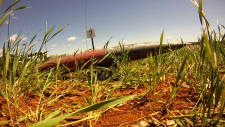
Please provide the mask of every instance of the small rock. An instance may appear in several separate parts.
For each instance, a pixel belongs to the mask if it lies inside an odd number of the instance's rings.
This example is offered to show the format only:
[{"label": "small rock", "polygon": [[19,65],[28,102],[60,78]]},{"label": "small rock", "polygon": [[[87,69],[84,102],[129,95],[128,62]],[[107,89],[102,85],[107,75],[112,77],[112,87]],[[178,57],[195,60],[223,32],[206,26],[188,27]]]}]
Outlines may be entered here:
[{"label": "small rock", "polygon": [[175,124],[175,121],[173,120],[168,120],[167,122],[166,120],[166,125],[171,126]]},{"label": "small rock", "polygon": [[148,124],[149,123],[145,121],[141,121],[140,124],[142,127],[146,127]]},{"label": "small rock", "polygon": [[139,122],[137,125],[133,126],[135,127],[147,127],[148,126],[148,122],[144,121]]},{"label": "small rock", "polygon": [[159,123],[157,119],[153,117],[152,118],[151,120],[148,120],[148,123],[152,125],[159,126]]}]

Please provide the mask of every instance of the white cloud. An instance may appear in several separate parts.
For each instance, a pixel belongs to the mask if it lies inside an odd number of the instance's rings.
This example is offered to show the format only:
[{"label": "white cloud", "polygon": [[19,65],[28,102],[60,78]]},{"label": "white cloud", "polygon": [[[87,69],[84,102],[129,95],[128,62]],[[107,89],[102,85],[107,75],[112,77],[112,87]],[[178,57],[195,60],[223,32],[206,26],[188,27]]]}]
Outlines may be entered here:
[{"label": "white cloud", "polygon": [[53,44],[55,45],[52,45],[52,48],[57,46],[57,44]]},{"label": "white cloud", "polygon": [[2,49],[0,49],[0,54],[2,54]]},{"label": "white cloud", "polygon": [[[8,38],[12,41],[16,41],[15,40],[18,35],[16,34],[18,33],[14,34]],[[23,37],[22,41],[27,40],[27,37]]]},{"label": "white cloud", "polygon": [[[87,39],[82,39],[82,41],[87,41],[85,40]],[[90,38],[89,38],[86,40],[90,40]]]},{"label": "white cloud", "polygon": [[122,40],[125,42],[127,40]]},{"label": "white cloud", "polygon": [[67,45],[63,46],[66,47],[66,46]]},{"label": "white cloud", "polygon": [[13,19],[17,19],[18,21],[19,18],[15,16],[14,18],[13,16]]},{"label": "white cloud", "polygon": [[[19,20],[17,19],[20,19],[16,16],[13,16],[16,14],[12,13],[9,15],[12,16],[11,20],[10,21],[11,23],[13,19]],[[9,24],[9,20],[5,21],[6,24],[8,25]]]},{"label": "white cloud", "polygon": [[71,45],[72,44],[67,45],[70,47]]},{"label": "white cloud", "polygon": [[145,40],[147,39],[142,39]]},{"label": "white cloud", "polygon": [[16,41],[15,40],[18,35],[17,34],[14,34],[8,38],[12,41]]},{"label": "white cloud", "polygon": [[79,38],[74,36],[72,37],[67,38],[67,41],[73,41]]},{"label": "white cloud", "polygon": [[27,37],[25,37],[21,40],[27,40]]},{"label": "white cloud", "polygon": [[8,25],[9,23],[8,19],[7,21],[4,22]]},{"label": "white cloud", "polygon": [[172,38],[171,35],[170,37],[166,37],[167,39]]}]

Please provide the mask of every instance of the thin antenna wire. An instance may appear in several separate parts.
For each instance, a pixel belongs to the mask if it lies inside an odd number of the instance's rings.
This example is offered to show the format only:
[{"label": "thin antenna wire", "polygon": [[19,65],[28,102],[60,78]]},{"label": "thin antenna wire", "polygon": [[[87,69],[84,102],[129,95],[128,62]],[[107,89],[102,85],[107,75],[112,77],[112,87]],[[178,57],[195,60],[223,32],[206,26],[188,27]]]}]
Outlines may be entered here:
[{"label": "thin antenna wire", "polygon": [[[37,29],[38,23],[36,23],[36,30],[35,35],[37,33]],[[36,47],[36,45],[35,43],[35,49],[37,53]]]},{"label": "thin antenna wire", "polygon": [[[29,36],[30,40],[31,41],[32,28],[32,24],[31,23],[30,34],[29,32],[30,38]],[[33,46],[32,49],[33,51]],[[28,41],[29,41],[29,40],[28,39]]]},{"label": "thin antenna wire", "polygon": [[[11,13],[9,16],[8,25],[8,37],[7,38],[9,39],[9,31],[10,21],[10,17]],[[11,7],[10,10],[11,12]],[[9,42],[10,42],[11,41],[9,41]],[[10,45],[11,45],[11,44],[10,43]]]},{"label": "thin antenna wire", "polygon": [[[47,22],[46,20],[45,29],[45,35],[47,32]],[[46,58],[47,56],[47,47],[45,43],[46,53]]]},{"label": "thin antenna wire", "polygon": [[[86,0],[85,1],[85,32],[87,30],[87,26],[86,15]],[[86,37],[86,47],[88,51],[87,39],[87,35]]]}]

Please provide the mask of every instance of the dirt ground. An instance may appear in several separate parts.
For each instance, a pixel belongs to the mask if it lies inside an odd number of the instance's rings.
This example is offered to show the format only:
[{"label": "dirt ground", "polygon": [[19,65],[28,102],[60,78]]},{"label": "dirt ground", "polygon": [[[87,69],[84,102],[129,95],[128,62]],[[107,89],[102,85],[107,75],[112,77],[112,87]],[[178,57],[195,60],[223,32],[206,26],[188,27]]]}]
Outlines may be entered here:
[{"label": "dirt ground", "polygon": [[[152,126],[158,126],[159,123],[173,126],[174,120],[170,117],[175,115],[188,114],[192,110],[193,106],[197,103],[199,96],[191,86],[187,83],[184,84],[179,91],[169,108],[164,109],[164,104],[167,100],[170,94],[170,90],[175,83],[176,78],[166,75],[165,81],[161,81],[156,84],[154,91],[155,94],[148,94],[142,98],[138,98],[120,104],[114,107],[108,108],[98,111],[93,111],[91,115],[91,113],[80,114],[75,116],[70,117],[60,123],[60,125],[80,120],[89,116],[93,116],[98,113],[100,113],[100,116],[94,119],[78,122],[67,126],[89,126],[90,121],[94,127],[131,127]],[[88,88],[84,87],[74,87],[65,95],[61,97],[55,102],[51,103],[48,99],[44,100],[39,105],[39,97],[36,93],[32,93],[21,95],[19,99],[18,107],[22,110],[19,110],[12,105],[11,106],[11,110],[12,112],[16,110],[21,115],[30,114],[30,119],[25,120],[19,123],[20,126],[26,126],[39,121],[35,118],[35,114],[38,104],[43,111],[43,115],[47,115],[50,111],[54,111],[62,107],[64,110],[59,116],[79,109],[79,107],[87,106],[88,105],[83,96],[91,97],[91,92]],[[144,85],[139,85],[138,89],[120,88],[115,90],[112,94],[118,96],[124,96],[136,94],[141,95],[145,94],[147,90]],[[6,121],[10,120],[9,110],[8,108],[7,101],[0,95],[0,121]],[[52,91],[57,88],[54,85],[49,88],[48,93],[46,91],[45,96],[50,96]],[[61,87],[57,92],[59,95],[64,89],[68,87],[69,83]],[[100,96],[98,102],[105,100],[104,96],[98,95]],[[3,126],[12,126],[11,122]],[[13,124],[17,125],[15,120]],[[12,117],[16,115],[12,113]],[[62,81],[58,83],[64,83]]]}]

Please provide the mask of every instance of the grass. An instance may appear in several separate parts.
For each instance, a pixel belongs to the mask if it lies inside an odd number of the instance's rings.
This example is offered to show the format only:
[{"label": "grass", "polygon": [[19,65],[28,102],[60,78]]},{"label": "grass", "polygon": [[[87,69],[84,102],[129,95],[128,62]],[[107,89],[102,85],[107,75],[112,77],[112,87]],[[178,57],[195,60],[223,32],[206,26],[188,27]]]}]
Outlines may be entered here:
[{"label": "grass", "polygon": [[[84,69],[85,64],[81,67],[75,67],[75,71],[65,74],[64,71],[71,71],[65,66],[60,66],[59,59],[56,67],[40,72],[38,68],[46,60],[51,59],[50,57],[44,60],[41,59],[41,52],[44,45],[52,38],[62,31],[68,24],[53,34],[54,26],[45,34],[42,44],[37,54],[31,59],[27,59],[32,48],[37,42],[33,42],[37,34],[36,33],[27,45],[19,45],[23,37],[18,36],[14,42],[8,41],[3,46],[3,52],[0,63],[1,65],[0,71],[1,75],[0,82],[0,94],[7,102],[8,111],[4,111],[10,114],[9,120],[0,121],[1,125],[19,126],[22,122],[30,126],[51,126],[60,125],[64,126],[73,124],[74,122],[68,123],[64,125],[60,123],[68,117],[78,114],[87,113],[88,116],[78,121],[85,121],[89,120],[89,126],[93,126],[91,120],[99,117],[105,108],[114,109],[113,107],[129,100],[140,99],[148,99],[159,102],[163,102],[161,109],[161,113],[170,112],[172,103],[179,103],[174,101],[181,88],[188,83],[192,90],[198,93],[199,97],[197,102],[188,113],[184,114],[178,110],[179,115],[170,116],[169,118],[176,121],[175,125],[186,126],[217,126],[225,124],[224,118],[225,97],[224,93],[225,75],[224,76],[225,68],[224,64],[225,52],[225,34],[221,33],[220,27],[225,28],[222,24],[217,25],[220,32],[210,31],[210,26],[202,9],[202,0],[199,0],[199,5],[193,0],[191,0],[199,9],[200,22],[202,26],[202,36],[199,38],[200,46],[192,48],[184,48],[174,51],[170,50],[168,53],[162,54],[163,49],[162,46],[156,56],[150,55],[148,58],[135,61],[129,61],[128,52],[123,51],[121,56],[110,55],[109,57],[114,58],[114,65],[106,69],[113,73],[108,79],[102,81],[98,80],[95,63],[99,60],[90,59],[91,63],[89,69]],[[71,93],[71,89],[76,89],[77,87],[87,89],[91,92],[89,96],[83,96],[86,104],[76,101],[71,104],[64,102],[60,102],[63,106],[56,110],[51,110],[47,108],[49,105],[58,104],[60,99]],[[165,81],[168,75],[177,79],[170,87],[169,95],[166,101],[153,99],[153,97],[164,93],[165,91],[155,92],[157,84],[162,81]],[[137,89],[141,86],[145,86],[147,92],[137,95],[132,95],[121,97],[114,94],[116,90],[123,88],[130,89]],[[36,107],[26,110],[21,108],[20,101],[21,97],[25,97],[31,94],[38,97]],[[21,9],[28,8],[23,6],[7,11],[20,1],[16,1],[9,6],[1,15],[0,26],[12,12]],[[163,43],[163,31],[160,38],[160,46]],[[12,59],[9,54],[13,54],[16,56]],[[122,44],[120,49],[124,48]],[[39,66],[35,65],[39,62]]]}]

